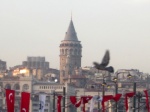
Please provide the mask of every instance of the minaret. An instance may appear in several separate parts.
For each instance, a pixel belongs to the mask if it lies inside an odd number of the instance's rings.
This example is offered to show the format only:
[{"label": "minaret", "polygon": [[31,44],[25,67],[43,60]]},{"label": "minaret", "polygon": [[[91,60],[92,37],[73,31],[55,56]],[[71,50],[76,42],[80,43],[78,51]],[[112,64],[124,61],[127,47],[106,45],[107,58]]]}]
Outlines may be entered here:
[{"label": "minaret", "polygon": [[82,51],[82,46],[78,40],[76,32],[73,24],[72,18],[71,16],[71,20],[67,31],[65,36],[64,40],[61,41],[60,48],[60,83],[64,83],[63,79],[66,78],[68,78],[68,76],[74,74],[74,69],[77,68],[81,67],[81,63]]}]

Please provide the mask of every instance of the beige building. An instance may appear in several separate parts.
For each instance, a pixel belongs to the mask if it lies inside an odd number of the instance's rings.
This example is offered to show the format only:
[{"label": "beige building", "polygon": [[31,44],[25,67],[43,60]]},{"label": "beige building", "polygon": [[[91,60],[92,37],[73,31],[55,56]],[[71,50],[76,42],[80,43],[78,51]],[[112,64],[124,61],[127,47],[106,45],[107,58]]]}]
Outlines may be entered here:
[{"label": "beige building", "polygon": [[[6,76],[2,79],[0,81],[0,109],[2,112],[6,112],[7,111],[5,95],[5,90],[4,88],[15,90],[15,112],[20,112],[20,104],[21,92],[23,92],[23,91],[31,93],[30,106],[30,112],[39,112],[39,93],[46,94],[46,102],[44,112],[52,112],[53,106],[53,101],[52,103],[53,95],[54,90],[56,95],[55,100],[56,104],[57,102],[57,95],[62,95],[63,97],[63,87],[67,88],[66,89],[65,94],[66,92],[66,104],[69,108],[66,109],[66,111],[70,109],[71,109],[72,105],[70,104],[69,103],[68,96],[71,96],[76,94],[75,88],[72,86],[66,83],[66,85],[53,82],[39,81],[35,79],[32,75],[29,76],[21,75],[17,76]],[[57,104],[54,105],[57,106]]]},{"label": "beige building", "polygon": [[[20,100],[21,93],[22,91],[31,92],[32,90],[32,77],[21,76],[17,77],[19,76],[14,77],[16,76],[7,76],[9,75],[5,76],[0,80],[0,83],[1,89],[0,96],[1,94],[0,99],[1,97],[0,102],[0,106],[2,107],[0,107],[3,112],[6,112],[7,109],[6,104],[5,89],[6,87],[6,89],[10,89],[15,90],[15,112],[19,112]],[[30,112],[31,112],[32,106],[31,102],[30,105]]]}]

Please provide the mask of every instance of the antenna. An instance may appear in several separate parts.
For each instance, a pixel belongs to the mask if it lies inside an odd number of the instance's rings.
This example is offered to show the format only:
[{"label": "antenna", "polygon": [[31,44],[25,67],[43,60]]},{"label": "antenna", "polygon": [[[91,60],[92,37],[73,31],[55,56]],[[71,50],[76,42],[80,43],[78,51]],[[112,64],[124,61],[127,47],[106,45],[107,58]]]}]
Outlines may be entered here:
[{"label": "antenna", "polygon": [[71,21],[72,19],[72,10],[71,12]]}]

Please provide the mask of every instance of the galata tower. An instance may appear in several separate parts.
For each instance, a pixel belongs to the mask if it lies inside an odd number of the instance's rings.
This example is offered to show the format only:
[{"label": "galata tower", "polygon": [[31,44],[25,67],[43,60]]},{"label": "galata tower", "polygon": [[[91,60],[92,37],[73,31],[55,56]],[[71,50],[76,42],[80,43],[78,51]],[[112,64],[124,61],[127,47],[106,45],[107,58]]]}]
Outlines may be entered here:
[{"label": "galata tower", "polygon": [[60,48],[60,56],[59,54],[60,58],[60,83],[64,83],[64,78],[68,78],[70,74],[71,75],[74,75],[74,70],[80,67],[81,67],[81,63],[82,51],[82,46],[80,42],[77,37],[77,33],[76,33],[72,19],[71,19],[67,32],[66,32],[64,40],[61,41]]}]

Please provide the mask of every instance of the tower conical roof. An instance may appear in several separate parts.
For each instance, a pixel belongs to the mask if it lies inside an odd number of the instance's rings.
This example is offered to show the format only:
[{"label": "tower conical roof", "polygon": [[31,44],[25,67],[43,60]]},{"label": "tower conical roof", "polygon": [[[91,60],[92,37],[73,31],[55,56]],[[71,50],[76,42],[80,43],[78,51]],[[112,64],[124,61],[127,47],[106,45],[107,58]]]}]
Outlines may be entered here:
[{"label": "tower conical roof", "polygon": [[73,21],[71,20],[67,31],[65,36],[64,40],[74,41],[78,41],[78,40],[75,29],[73,23]]}]

